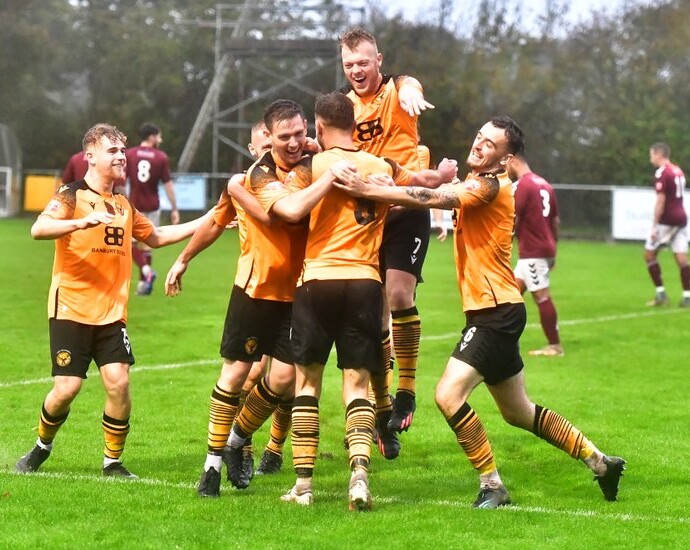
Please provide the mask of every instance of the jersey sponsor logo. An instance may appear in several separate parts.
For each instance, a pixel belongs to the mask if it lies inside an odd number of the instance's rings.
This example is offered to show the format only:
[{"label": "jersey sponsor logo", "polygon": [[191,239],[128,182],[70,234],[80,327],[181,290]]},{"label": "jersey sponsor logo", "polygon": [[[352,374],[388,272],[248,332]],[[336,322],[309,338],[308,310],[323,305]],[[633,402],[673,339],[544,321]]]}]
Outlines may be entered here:
[{"label": "jersey sponsor logo", "polygon": [[66,367],[70,365],[72,360],[71,353],[69,350],[62,349],[57,352],[56,357],[56,364],[61,367]]},{"label": "jersey sponsor logo", "polygon": [[381,118],[361,122],[356,125],[357,137],[359,141],[370,141],[383,133],[383,127],[381,124]]},{"label": "jersey sponsor logo", "polygon": [[259,342],[257,337],[250,337],[245,340],[244,347],[245,352],[249,355],[253,354],[256,350]]},{"label": "jersey sponsor logo", "polygon": [[[105,226],[105,231],[104,244],[111,246],[118,246],[122,247],[124,243],[124,238],[125,232],[124,228],[120,227],[112,226]],[[114,210],[112,213],[114,214]]]}]

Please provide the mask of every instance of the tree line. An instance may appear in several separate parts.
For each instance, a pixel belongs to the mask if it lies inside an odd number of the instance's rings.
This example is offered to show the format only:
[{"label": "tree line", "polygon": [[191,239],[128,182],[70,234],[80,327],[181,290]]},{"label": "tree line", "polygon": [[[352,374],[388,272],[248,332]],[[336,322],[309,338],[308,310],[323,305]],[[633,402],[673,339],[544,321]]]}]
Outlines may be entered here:
[{"label": "tree line", "polygon": [[[525,129],[528,158],[534,169],[555,183],[646,185],[651,176],[647,147],[658,140],[670,144],[675,162],[690,171],[690,0],[659,1],[651,5],[629,2],[614,13],[575,23],[566,22],[557,2],[550,2],[533,29],[521,25],[519,0],[481,0],[476,3],[476,16],[466,23],[461,33],[433,17],[413,23],[368,7],[364,26],[377,36],[385,73],[409,73],[423,82],[428,100],[437,107],[420,118],[421,136],[437,159],[447,156],[463,161],[477,128],[493,114],[511,114]],[[79,149],[84,130],[99,120],[114,123],[136,142],[136,130],[144,121],[154,121],[164,129],[164,148],[175,166],[214,74],[216,1],[204,0],[5,0],[0,7],[0,123],[8,124],[19,137],[25,169],[61,169],[69,156]],[[288,7],[300,3],[277,0],[241,26],[241,37],[251,41],[300,36],[306,25],[328,37],[349,24],[345,10],[337,20],[313,21],[316,16],[291,16]],[[269,71],[255,71],[246,59],[234,61],[219,101],[230,106],[275,83],[276,72],[290,78],[305,60],[258,54],[253,66],[261,65]],[[295,86],[268,95],[242,109],[245,121],[257,120],[267,102],[282,96],[300,101],[311,117],[313,97]],[[303,78],[311,90],[330,91],[336,84],[337,67],[324,63],[322,68]],[[190,168],[194,171],[210,171],[212,140],[208,130]],[[221,149],[220,164],[230,170],[238,169],[235,150]],[[280,17],[280,25],[269,28],[264,23]],[[237,129],[237,140],[247,140],[246,131]],[[336,0],[323,0],[324,7],[338,5]],[[439,3],[439,10],[448,10],[448,1]]]}]

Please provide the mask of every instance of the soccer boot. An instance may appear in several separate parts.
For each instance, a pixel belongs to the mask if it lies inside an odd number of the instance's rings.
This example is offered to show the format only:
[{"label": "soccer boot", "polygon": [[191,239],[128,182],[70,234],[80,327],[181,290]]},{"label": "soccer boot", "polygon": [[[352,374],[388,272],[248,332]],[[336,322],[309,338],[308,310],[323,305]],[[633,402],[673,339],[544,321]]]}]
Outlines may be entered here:
[{"label": "soccer boot", "polygon": [[562,345],[558,344],[550,344],[540,349],[534,350],[529,350],[529,356],[552,357],[560,357],[564,356],[564,351]]},{"label": "soccer boot", "polygon": [[366,472],[362,470],[352,471],[352,475],[349,484],[348,498],[349,500],[349,510],[354,511],[370,511],[372,508],[372,500],[368,485],[368,477]]},{"label": "soccer boot", "polygon": [[305,487],[299,488],[296,484],[289,492],[285,494],[280,497],[281,501],[288,502],[292,502],[300,505],[307,506],[311,505],[313,502],[313,495],[312,491],[310,487]]},{"label": "soccer boot", "polygon": [[626,461],[622,458],[618,457],[612,457],[604,456],[603,461],[607,467],[606,471],[603,475],[595,477],[603,493],[604,497],[607,501],[616,501],[618,492],[620,479],[623,475],[625,468]]},{"label": "soccer boot", "polygon": [[664,306],[668,304],[668,298],[665,292],[657,292],[654,299],[646,303],[647,306],[652,307],[657,307]]},{"label": "soccer boot", "polygon": [[415,395],[405,391],[398,391],[394,400],[391,417],[387,425],[388,429],[395,432],[407,431],[411,424],[416,408],[416,402]]},{"label": "soccer boot", "polygon": [[37,471],[41,465],[50,455],[50,451],[42,448],[40,446],[36,445],[33,449],[19,459],[15,466],[16,472],[28,473]]},{"label": "soccer boot", "polygon": [[222,459],[227,468],[227,478],[235,488],[240,489],[246,489],[250,483],[250,479],[245,470],[244,465],[243,451],[242,447],[231,447],[226,445],[222,452]]},{"label": "soccer boot", "polygon": [[496,488],[486,487],[481,488],[479,493],[476,499],[472,505],[473,508],[496,509],[496,508],[510,504],[511,500],[509,494],[504,486],[502,485]]},{"label": "soccer boot", "polygon": [[107,477],[119,477],[129,479],[139,479],[138,476],[130,472],[120,461],[110,463],[109,465],[103,467],[103,475]]},{"label": "soccer boot", "polygon": [[243,469],[247,478],[250,480],[254,477],[254,467],[253,452],[250,445],[249,447],[245,446],[243,449]]},{"label": "soccer boot", "polygon": [[392,411],[385,411],[377,412],[376,417],[376,441],[379,450],[384,457],[389,460],[393,460],[399,456],[401,446],[397,434],[389,429],[388,426]]},{"label": "soccer boot", "polygon": [[219,471],[212,467],[211,467],[203,472],[197,488],[198,495],[202,497],[207,497],[216,498],[220,496],[220,491],[221,475]]},{"label": "soccer boot", "polygon": [[268,450],[265,450],[260,460],[260,463],[255,474],[259,475],[272,474],[279,472],[283,463],[282,455],[279,455]]},{"label": "soccer boot", "polygon": [[143,295],[150,295],[153,289],[153,285],[157,277],[156,271],[151,270],[146,278],[144,288]]}]

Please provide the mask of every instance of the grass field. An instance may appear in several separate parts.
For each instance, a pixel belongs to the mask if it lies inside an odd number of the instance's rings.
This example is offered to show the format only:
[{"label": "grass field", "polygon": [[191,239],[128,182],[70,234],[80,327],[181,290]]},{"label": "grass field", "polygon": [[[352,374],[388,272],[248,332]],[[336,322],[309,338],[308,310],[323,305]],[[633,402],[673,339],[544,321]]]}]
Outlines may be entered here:
[{"label": "grass field", "polygon": [[[676,307],[680,294],[677,271],[668,252],[661,257],[672,307],[650,310],[643,305],[654,293],[644,267],[641,245],[563,242],[551,283],[567,356],[555,359],[525,357],[528,390],[533,400],[566,416],[605,452],[625,457],[629,463],[617,503],[605,502],[588,469],[548,444],[503,422],[485,388],[478,388],[470,401],[486,425],[503,478],[515,505],[495,511],[470,509],[478,487],[477,478],[433,402],[433,388],[458,337],[462,322],[450,242],[432,242],[417,300],[423,322],[417,411],[411,431],[402,435],[402,456],[390,463],[373,450],[371,485],[375,503],[373,513],[359,514],[347,512],[347,457],[343,448],[344,416],[337,369],[328,367],[322,402],[322,435],[315,475],[315,504],[306,509],[277,500],[293,483],[289,445],[282,473],[255,478],[248,490],[240,492],[223,483],[221,499],[199,500],[194,490],[205,457],[209,394],[219,373],[218,346],[237,255],[237,234],[230,232],[193,262],[185,278],[184,292],[175,299],[164,298],[159,284],[182,244],[154,252],[159,279],[152,297],[131,296],[129,331],[137,361],[132,373],[133,412],[124,463],[143,479],[137,482],[105,480],[101,475],[103,391],[94,366],[41,474],[13,474],[14,462],[34,444],[41,401],[50,387],[46,301],[54,244],[30,240],[30,219],[0,220],[0,343],[0,546],[6,548],[48,547],[179,548],[392,548],[488,548],[687,547],[690,534],[690,412],[687,389],[690,312]],[[545,343],[534,306],[528,298],[528,326],[521,342],[524,351]],[[254,438],[257,448],[264,444],[268,433],[264,429]]]}]

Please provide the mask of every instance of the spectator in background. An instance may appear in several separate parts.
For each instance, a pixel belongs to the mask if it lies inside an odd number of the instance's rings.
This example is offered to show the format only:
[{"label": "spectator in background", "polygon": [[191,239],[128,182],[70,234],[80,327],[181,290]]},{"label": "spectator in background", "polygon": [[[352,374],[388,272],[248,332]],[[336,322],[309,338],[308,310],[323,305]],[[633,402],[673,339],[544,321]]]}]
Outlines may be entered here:
[{"label": "spectator in background", "polygon": [[[157,226],[160,226],[160,204],[158,190],[159,183],[163,183],[165,191],[171,206],[171,224],[178,224],[180,219],[167,154],[159,148],[162,141],[162,133],[159,127],[151,123],[144,123],[139,130],[140,145],[127,149],[127,176],[130,185],[129,198],[134,206]],[[150,248],[141,242],[133,242],[133,257],[140,271],[140,279],[137,286],[137,295],[147,295],[151,294],[156,275],[152,267],[152,253]]]},{"label": "spectator in background", "polygon": [[563,356],[564,352],[560,339],[557,321],[557,313],[549,291],[549,273],[555,262],[559,223],[558,208],[554,189],[547,181],[532,171],[523,154],[516,153],[507,164],[507,172],[511,179],[517,183],[515,194],[515,233],[518,243],[518,252],[519,256],[514,273],[521,292],[530,291],[539,311],[540,321],[548,342],[546,347],[530,351],[529,355],[549,357]]},{"label": "spectator in background", "polygon": [[650,276],[656,288],[655,298],[647,303],[648,306],[662,306],[668,304],[668,299],[662,278],[660,266],[657,259],[659,250],[668,245],[673,252],[679,268],[683,293],[680,307],[690,307],[690,268],[688,264],[688,238],[686,229],[687,217],[683,204],[683,197],[685,185],[684,172],[670,161],[671,151],[667,144],[659,142],[650,146],[649,157],[651,164],[656,167],[654,182],[656,194],[652,228],[644,248],[644,256]]},{"label": "spectator in background", "polygon": [[62,178],[62,183],[70,183],[76,181],[82,180],[87,172],[88,168],[88,163],[86,159],[84,151],[79,151],[70,157],[63,171]]}]

